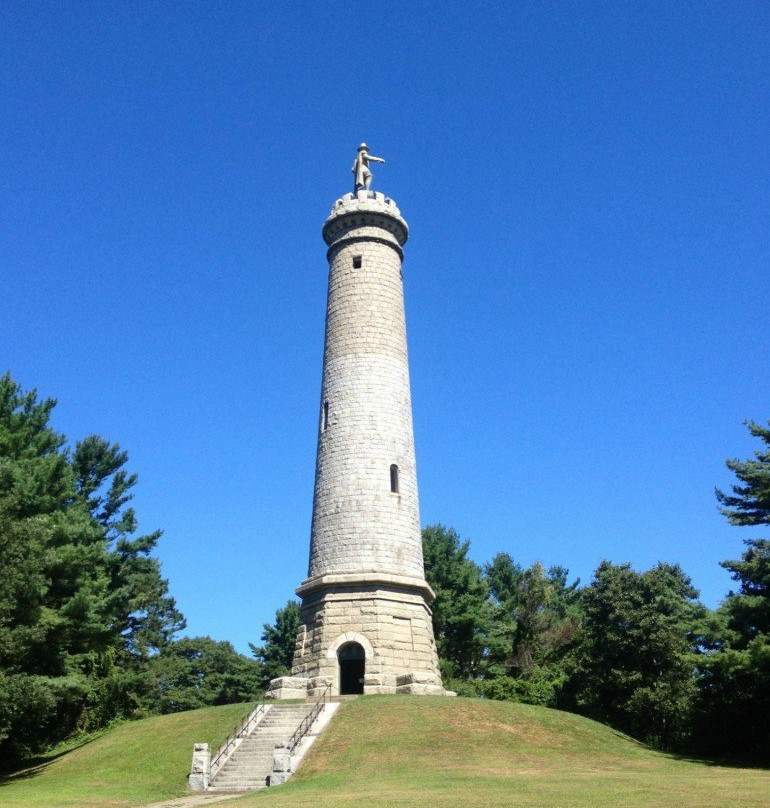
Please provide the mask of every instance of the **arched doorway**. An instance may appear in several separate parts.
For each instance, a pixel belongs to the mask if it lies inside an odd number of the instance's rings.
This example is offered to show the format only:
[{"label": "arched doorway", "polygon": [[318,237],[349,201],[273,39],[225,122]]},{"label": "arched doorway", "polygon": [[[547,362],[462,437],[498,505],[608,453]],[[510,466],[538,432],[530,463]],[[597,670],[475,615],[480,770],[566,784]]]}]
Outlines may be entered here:
[{"label": "arched doorway", "polygon": [[341,646],[337,653],[339,665],[339,695],[363,694],[364,690],[365,660],[365,650],[358,642],[348,642]]}]

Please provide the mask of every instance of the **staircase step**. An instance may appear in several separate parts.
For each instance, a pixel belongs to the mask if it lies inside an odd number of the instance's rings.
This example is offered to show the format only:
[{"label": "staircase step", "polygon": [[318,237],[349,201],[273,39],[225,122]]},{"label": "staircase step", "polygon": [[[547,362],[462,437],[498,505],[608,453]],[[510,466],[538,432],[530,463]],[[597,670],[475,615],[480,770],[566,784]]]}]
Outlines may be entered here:
[{"label": "staircase step", "polygon": [[242,740],[238,747],[225,762],[211,781],[209,791],[234,793],[261,789],[266,787],[268,778],[271,773],[274,747],[280,743],[287,743],[312,709],[312,705],[300,704],[296,705],[273,705],[251,734]]}]

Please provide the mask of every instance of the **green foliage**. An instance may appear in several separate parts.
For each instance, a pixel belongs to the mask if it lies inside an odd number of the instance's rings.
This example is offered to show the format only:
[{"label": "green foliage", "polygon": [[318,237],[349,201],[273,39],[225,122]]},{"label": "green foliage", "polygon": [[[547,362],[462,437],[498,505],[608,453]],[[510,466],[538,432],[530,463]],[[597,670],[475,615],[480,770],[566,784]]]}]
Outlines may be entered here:
[{"label": "green foliage", "polygon": [[261,695],[262,666],[257,662],[236,652],[232,645],[225,641],[218,642],[208,637],[185,638],[172,642],[159,654],[150,660],[149,667],[151,686],[145,700],[149,709],[153,707],[162,713],[178,712],[204,706],[228,704],[255,700]]},{"label": "green foliage", "polygon": [[265,690],[272,679],[290,674],[298,630],[300,623],[300,604],[296,600],[290,599],[284,607],[276,610],[275,624],[263,624],[263,632],[261,636],[262,646],[249,645],[254,655],[262,666],[262,686]]},{"label": "green foliage", "polygon": [[735,649],[728,646],[705,658],[700,667],[698,708],[695,720],[695,744],[697,751],[703,753],[747,760],[766,766],[770,760],[770,730],[767,719],[770,714],[770,638],[764,636],[755,638],[743,649]]},{"label": "green foliage", "polygon": [[741,560],[725,561],[721,565],[730,571],[734,580],[741,583],[738,592],[730,592],[723,606],[723,610],[728,619],[728,629],[734,633],[731,644],[734,647],[746,647],[754,638],[770,635],[770,541],[763,539],[747,539],[746,544],[748,549],[743,553]]},{"label": "green foliage", "polygon": [[4,562],[0,583],[0,741],[0,755],[21,756],[65,737],[75,729],[101,726],[119,715],[129,714],[136,701],[129,696],[127,681],[135,678],[148,656],[161,650],[184,622],[168,592],[157,561],[150,556],[160,533],[132,538],[137,523],[133,510],[125,507],[137,478],[123,469],[127,456],[119,447],[93,435],[78,444],[71,453],[64,437],[49,426],[54,400],[38,401],[35,391],[24,393],[8,374],[0,377],[0,555]]},{"label": "green foliage", "polygon": [[484,680],[479,687],[480,694],[489,699],[512,701],[547,707],[555,707],[566,678],[564,671],[557,665],[534,668],[526,678],[516,678],[504,675]]},{"label": "green foliage", "polygon": [[738,526],[770,524],[770,430],[748,420],[745,424],[753,436],[760,438],[767,448],[755,451],[755,459],[744,461],[736,459],[727,460],[726,465],[738,478],[741,484],[731,486],[732,494],[727,494],[717,489],[716,496],[722,506],[721,510],[731,523]]},{"label": "green foliage", "polygon": [[472,679],[480,675],[486,662],[488,639],[493,623],[492,604],[489,597],[489,589],[480,568],[467,557],[470,541],[462,541],[454,529],[438,525],[425,527],[422,532],[422,540],[426,579],[437,595],[432,605],[434,634],[442,667],[442,674],[449,678]]},{"label": "green foliage", "polygon": [[738,591],[729,593],[719,610],[720,622],[716,623],[709,634],[712,651],[705,656],[699,670],[699,709],[696,723],[699,749],[711,753],[727,754],[766,764],[770,761],[770,726],[767,719],[770,714],[770,540],[750,539],[740,560],[726,561],[721,564],[733,573],[733,579],[741,583]]},{"label": "green foliage", "polygon": [[[229,643],[203,638],[173,639],[184,623],[153,554],[161,532],[141,535],[130,503],[137,476],[126,471],[127,455],[118,445],[91,434],[72,448],[49,424],[55,401],[24,392],[7,374],[0,378],[0,621],[0,758],[27,755],[74,732],[102,728],[116,719],[254,699],[271,679],[290,672],[300,615],[299,603],[292,600],[276,611],[275,624],[265,624],[260,646],[251,646],[256,662],[237,653]],[[722,562],[739,585],[715,614],[702,608],[688,578],[677,565],[660,564],[644,573],[603,561],[589,586],[581,590],[562,567],[522,566],[501,552],[483,570],[468,557],[470,544],[450,528],[437,524],[423,529],[425,576],[434,590],[433,625],[445,685],[463,695],[576,709],[663,748],[682,748],[693,730],[701,748],[711,753],[735,752],[767,763],[770,756],[770,540],[750,539],[741,559]],[[724,514],[735,525],[770,525],[770,454],[765,448],[748,461],[726,461],[740,482],[727,494],[716,492]],[[749,422],[750,432],[770,446],[770,430]]]},{"label": "green foliage", "polygon": [[[746,548],[740,559],[721,562],[739,585],[738,590],[729,592],[704,640],[708,650],[699,667],[699,697],[696,723],[698,746],[702,751],[740,757],[765,764],[770,763],[770,591],[770,540],[754,538],[746,540]],[[722,511],[732,524],[739,526],[762,526],[770,523],[770,430],[747,421],[748,430],[766,445],[748,461],[726,460],[727,467],[734,472],[740,483],[731,487],[732,494],[715,491]]]},{"label": "green foliage", "polygon": [[[527,569],[520,568],[507,553],[498,553],[490,564],[485,565],[485,573],[495,604],[495,630],[492,635],[490,657],[499,663],[493,670],[513,679],[531,679],[540,683],[550,680],[552,692],[558,681],[563,678],[558,671],[559,664],[571,646],[580,621],[579,580],[567,585],[567,570],[561,567],[552,567],[547,571],[537,562]],[[523,686],[518,688],[521,693],[530,692]],[[538,694],[538,700],[532,703],[544,703]],[[537,693],[542,692],[538,684]]]},{"label": "green foliage", "polygon": [[137,482],[137,474],[127,474],[123,466],[127,461],[127,454],[116,444],[112,444],[93,434],[77,444],[72,461],[78,498],[88,509],[94,522],[101,526],[102,540],[111,550],[109,561],[109,605],[112,621],[111,630],[119,633],[123,640],[126,652],[140,658],[146,658],[164,648],[174,634],[185,626],[184,619],[169,594],[167,582],[162,578],[158,560],[150,555],[161,535],[160,531],[132,538],[138,527],[134,509],[124,507],[132,497],[130,490]]},{"label": "green foliage", "polygon": [[442,676],[446,687],[466,696],[480,696],[501,700],[513,700],[542,705],[554,705],[565,678],[564,659],[572,644],[580,617],[578,582],[567,584],[567,571],[559,566],[545,571],[540,563],[523,570],[507,553],[499,553],[483,570],[468,558],[469,541],[462,541],[454,529],[436,525],[423,529],[423,548],[427,580],[437,594],[432,606],[434,632],[437,643]]},{"label": "green foliage", "polygon": [[702,621],[705,612],[689,579],[678,566],[661,563],[642,574],[632,570],[629,564],[615,565],[605,561],[598,567],[593,582],[582,592],[583,620],[579,634],[573,670],[563,703],[592,717],[612,725],[649,743],[667,749],[680,747],[688,737],[695,690],[693,675],[696,649],[696,627]]}]

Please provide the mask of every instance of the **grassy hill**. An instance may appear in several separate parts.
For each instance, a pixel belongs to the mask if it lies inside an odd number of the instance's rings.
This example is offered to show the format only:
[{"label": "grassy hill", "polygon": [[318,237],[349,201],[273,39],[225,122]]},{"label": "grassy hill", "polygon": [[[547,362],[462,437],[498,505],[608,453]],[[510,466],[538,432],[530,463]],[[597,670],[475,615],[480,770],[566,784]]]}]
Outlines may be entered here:
[{"label": "grassy hill", "polygon": [[[290,784],[223,803],[234,808],[369,808],[516,807],[533,808],[666,807],[721,808],[766,807],[770,801],[770,771],[716,766],[657,753],[601,725],[567,713],[511,703],[423,697],[370,697],[345,704]],[[193,740],[218,739],[244,710],[242,706],[197,711],[125,725],[56,759],[34,776],[0,787],[0,805],[99,808],[139,805],[183,792]],[[149,769],[141,775],[133,761],[138,749],[146,758]]]},{"label": "grassy hill", "polygon": [[221,743],[248,709],[247,704],[202,709],[123,724],[82,745],[41,760],[36,766],[0,780],[0,806],[7,808],[115,808],[121,806],[136,806],[187,793],[187,776],[190,767],[192,747],[195,742],[207,741],[215,746]]}]

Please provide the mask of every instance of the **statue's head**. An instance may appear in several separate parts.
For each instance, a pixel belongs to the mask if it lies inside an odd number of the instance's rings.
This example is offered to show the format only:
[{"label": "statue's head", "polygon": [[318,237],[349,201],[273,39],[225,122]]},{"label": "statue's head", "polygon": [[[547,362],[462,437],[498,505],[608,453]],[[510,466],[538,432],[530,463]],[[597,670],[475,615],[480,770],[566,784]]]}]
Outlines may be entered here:
[{"label": "statue's head", "polygon": [[364,151],[368,149],[367,144],[365,143],[361,143],[358,148],[358,151]]}]

